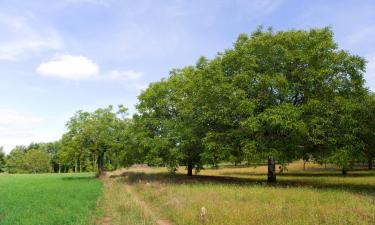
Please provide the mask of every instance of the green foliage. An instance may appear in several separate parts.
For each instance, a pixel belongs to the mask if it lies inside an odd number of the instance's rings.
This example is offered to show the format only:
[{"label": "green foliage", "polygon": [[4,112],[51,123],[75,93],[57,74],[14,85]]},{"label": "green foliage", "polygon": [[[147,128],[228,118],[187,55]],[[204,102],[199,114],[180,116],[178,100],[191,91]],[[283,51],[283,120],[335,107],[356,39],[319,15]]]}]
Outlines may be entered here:
[{"label": "green foliage", "polygon": [[24,157],[26,150],[26,148],[22,146],[17,146],[8,154],[6,162],[7,171],[10,173],[25,173],[27,172],[25,168],[23,167],[25,166],[24,161]]},{"label": "green foliage", "polygon": [[50,159],[47,153],[40,150],[35,149],[31,149],[26,152],[23,157],[23,161],[24,165],[23,166],[27,172],[36,173],[44,173],[51,172],[51,164]]},{"label": "green foliage", "polygon": [[64,134],[61,141],[62,148],[59,154],[59,156],[64,163],[74,167],[75,172],[80,171],[97,171],[101,172],[105,169],[110,170],[114,169],[122,165],[120,154],[124,147],[124,139],[126,136],[124,132],[130,120],[126,118],[127,110],[124,106],[119,106],[118,112],[113,112],[113,107],[110,106],[106,108],[100,108],[91,113],[89,112],[78,111],[67,123],[68,132]]},{"label": "green foliage", "polygon": [[51,164],[50,159],[47,153],[41,150],[35,149],[28,149],[18,146],[10,152],[7,158],[7,169],[9,173],[47,173],[51,171]]}]

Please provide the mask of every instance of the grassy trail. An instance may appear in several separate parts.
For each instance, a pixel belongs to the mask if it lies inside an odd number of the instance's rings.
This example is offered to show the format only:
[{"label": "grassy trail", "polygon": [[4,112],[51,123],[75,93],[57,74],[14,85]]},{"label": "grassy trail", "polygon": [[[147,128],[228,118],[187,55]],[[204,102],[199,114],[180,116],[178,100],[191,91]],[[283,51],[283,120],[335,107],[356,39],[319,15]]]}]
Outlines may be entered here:
[{"label": "grassy trail", "polygon": [[105,191],[103,197],[99,200],[98,207],[89,223],[97,225],[147,225],[172,225],[172,223],[165,219],[161,219],[147,203],[139,198],[137,193],[133,190],[131,185],[127,184],[123,179],[119,178],[114,179],[110,176],[118,176],[116,172],[111,173],[101,178],[101,179],[104,184]]}]

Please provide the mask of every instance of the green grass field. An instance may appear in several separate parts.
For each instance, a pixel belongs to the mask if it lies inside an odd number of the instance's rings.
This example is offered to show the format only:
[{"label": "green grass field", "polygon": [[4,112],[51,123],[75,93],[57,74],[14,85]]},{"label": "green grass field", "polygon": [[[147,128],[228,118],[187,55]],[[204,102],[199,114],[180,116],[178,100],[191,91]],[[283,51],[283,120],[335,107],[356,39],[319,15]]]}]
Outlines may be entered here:
[{"label": "green grass field", "polygon": [[91,174],[59,174],[23,175],[0,175],[0,225],[49,225],[80,224],[87,224],[92,212],[96,207],[98,197],[102,194],[103,188],[102,182],[97,179]]}]

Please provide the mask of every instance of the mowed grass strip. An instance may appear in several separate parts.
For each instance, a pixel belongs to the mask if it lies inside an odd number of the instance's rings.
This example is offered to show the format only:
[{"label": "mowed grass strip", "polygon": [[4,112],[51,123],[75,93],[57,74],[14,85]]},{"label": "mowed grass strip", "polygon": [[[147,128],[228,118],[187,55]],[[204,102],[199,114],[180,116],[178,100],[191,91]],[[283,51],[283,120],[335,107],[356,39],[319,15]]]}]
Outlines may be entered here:
[{"label": "mowed grass strip", "polygon": [[32,175],[28,174],[22,175],[0,175],[0,225],[43,225],[86,224],[90,215],[96,207],[98,198],[103,193],[102,182],[94,177],[94,174],[88,173],[83,174],[44,174]]},{"label": "mowed grass strip", "polygon": [[[168,175],[165,169],[141,168],[135,168],[123,171],[122,176],[112,176],[118,182],[124,181],[124,185],[130,185],[140,198],[154,209],[155,213],[171,221],[175,224],[188,225],[208,224],[212,225],[219,224],[233,225],[262,224],[289,224],[293,225],[308,224],[375,224],[375,173],[367,171],[352,172],[346,177],[341,176],[339,171],[328,171],[315,170],[303,171],[292,166],[290,170],[283,175],[278,177],[278,184],[273,186],[267,185],[266,180],[265,167],[251,168],[224,168],[216,170],[207,169],[203,171],[196,178],[187,178],[184,174]],[[204,218],[200,217],[200,207],[205,207],[207,212]]]},{"label": "mowed grass strip", "polygon": [[103,178],[105,190],[104,194],[99,201],[99,203],[95,213],[93,213],[91,218],[88,224],[103,225],[152,225],[157,224],[156,221],[155,215],[137,199],[129,189],[128,190],[129,186],[125,184],[121,178],[117,179]]}]

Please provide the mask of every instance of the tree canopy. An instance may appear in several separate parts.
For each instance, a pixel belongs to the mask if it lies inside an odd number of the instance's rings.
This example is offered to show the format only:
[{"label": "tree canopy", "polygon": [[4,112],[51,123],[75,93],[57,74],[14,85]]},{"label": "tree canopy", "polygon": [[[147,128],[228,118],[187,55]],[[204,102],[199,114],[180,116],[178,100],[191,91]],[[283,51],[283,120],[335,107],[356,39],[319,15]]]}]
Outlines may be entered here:
[{"label": "tree canopy", "polygon": [[321,29],[281,31],[277,32],[259,29],[249,35],[243,34],[239,36],[232,49],[228,49],[210,61],[202,57],[195,65],[173,70],[168,78],[152,84],[139,96],[138,110],[141,123],[148,131],[147,138],[155,144],[147,153],[155,159],[159,159],[173,169],[178,165],[186,165],[190,176],[192,168],[200,169],[205,164],[214,164],[231,159],[239,162],[245,159],[273,157],[283,164],[293,160],[313,156],[318,159],[324,154],[342,167],[346,167],[348,159],[339,159],[345,155],[349,157],[358,153],[362,143],[355,132],[359,124],[351,115],[355,112],[353,103],[366,97],[367,92],[364,86],[363,74],[365,69],[365,60],[340,49],[334,41],[332,31],[328,28]]}]

